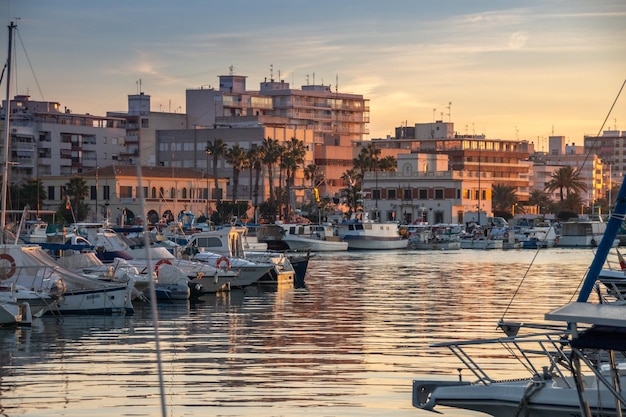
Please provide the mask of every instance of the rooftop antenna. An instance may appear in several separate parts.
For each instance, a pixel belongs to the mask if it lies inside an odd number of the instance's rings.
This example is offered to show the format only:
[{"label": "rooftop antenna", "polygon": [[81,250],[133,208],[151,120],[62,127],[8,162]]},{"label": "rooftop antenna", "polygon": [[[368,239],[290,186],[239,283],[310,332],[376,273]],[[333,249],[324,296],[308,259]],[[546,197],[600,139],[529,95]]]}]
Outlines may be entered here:
[{"label": "rooftop antenna", "polygon": [[229,67],[229,75],[232,75],[230,76],[234,75],[234,67],[235,66],[231,65]]},{"label": "rooftop antenna", "polygon": [[336,74],[336,84],[335,88],[337,94],[338,92],[338,74]]},{"label": "rooftop antenna", "polygon": [[312,76],[312,80],[314,86],[315,84],[315,74],[313,71]]},{"label": "rooftop antenna", "polygon": [[309,74],[306,74],[306,85],[309,85]]},{"label": "rooftop antenna", "polygon": [[449,120],[450,123],[451,121],[451,108],[452,102],[449,102],[447,107],[448,111],[448,115],[447,113]]},{"label": "rooftop antenna", "polygon": [[280,83],[281,79],[281,72],[282,71],[278,70],[278,80]]},{"label": "rooftop antenna", "polygon": [[435,122],[436,116],[436,108],[433,108],[433,122]]},{"label": "rooftop antenna", "polygon": [[273,81],[273,64],[270,64],[270,80]]}]

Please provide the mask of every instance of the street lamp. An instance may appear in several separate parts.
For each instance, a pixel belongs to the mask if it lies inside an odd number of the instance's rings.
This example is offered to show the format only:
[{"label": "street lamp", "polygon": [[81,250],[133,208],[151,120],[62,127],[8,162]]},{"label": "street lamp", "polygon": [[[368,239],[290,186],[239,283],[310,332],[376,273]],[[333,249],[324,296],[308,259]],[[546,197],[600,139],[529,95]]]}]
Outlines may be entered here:
[{"label": "street lamp", "polygon": [[212,155],[212,151],[208,149],[205,150],[206,156],[206,174],[205,172],[206,178],[206,212],[207,222],[209,219],[209,177],[208,173],[209,165],[209,156]]}]

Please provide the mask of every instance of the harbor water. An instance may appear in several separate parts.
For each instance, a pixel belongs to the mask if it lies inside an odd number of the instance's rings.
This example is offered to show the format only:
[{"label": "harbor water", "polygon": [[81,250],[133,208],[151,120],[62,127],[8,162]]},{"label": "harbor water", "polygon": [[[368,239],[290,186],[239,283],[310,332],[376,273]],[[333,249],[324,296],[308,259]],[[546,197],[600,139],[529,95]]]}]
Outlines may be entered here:
[{"label": "harbor water", "polygon": [[[305,288],[252,288],[203,297],[200,303],[158,304],[158,321],[165,410],[168,417],[197,416],[431,416],[430,412],[414,409],[411,404],[411,386],[413,378],[457,380],[460,362],[445,349],[429,347],[434,343],[455,339],[487,338],[504,336],[495,324],[502,318],[527,322],[542,321],[545,312],[571,301],[594,255],[590,249],[552,249],[539,250],[486,251],[462,250],[443,252],[414,251],[348,252],[315,255],[310,261]],[[0,328],[0,416],[162,416],[162,409],[153,321],[150,306],[138,303],[134,317],[46,317],[34,320],[32,328]],[[490,371],[498,377],[516,377],[521,370],[513,359],[493,353]],[[479,416],[474,412],[437,408],[448,416]]]}]

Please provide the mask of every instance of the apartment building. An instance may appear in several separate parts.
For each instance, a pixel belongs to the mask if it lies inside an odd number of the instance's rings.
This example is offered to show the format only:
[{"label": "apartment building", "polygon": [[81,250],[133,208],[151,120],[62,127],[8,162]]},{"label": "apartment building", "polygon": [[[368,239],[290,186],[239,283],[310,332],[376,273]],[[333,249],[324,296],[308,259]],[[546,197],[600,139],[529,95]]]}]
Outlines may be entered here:
[{"label": "apartment building", "polygon": [[[126,120],[122,118],[94,116],[89,114],[73,114],[69,108],[61,109],[59,102],[31,101],[29,95],[17,95],[9,104],[10,123],[9,176],[10,183],[18,183],[26,180],[48,176],[71,176],[81,174],[86,170],[117,163],[122,150],[126,133]],[[2,113],[4,115],[7,104],[5,99],[2,104]],[[4,122],[2,128],[4,137]],[[5,147],[3,142],[0,147]]]}]

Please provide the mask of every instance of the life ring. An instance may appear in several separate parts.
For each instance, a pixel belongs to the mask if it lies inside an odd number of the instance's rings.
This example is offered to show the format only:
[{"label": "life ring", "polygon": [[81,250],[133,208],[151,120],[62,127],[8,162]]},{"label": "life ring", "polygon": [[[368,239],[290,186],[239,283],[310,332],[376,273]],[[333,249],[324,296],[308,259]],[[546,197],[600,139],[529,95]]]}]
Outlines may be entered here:
[{"label": "life ring", "polygon": [[590,242],[592,247],[596,247],[597,245],[597,244],[596,240],[592,238]]},{"label": "life ring", "polygon": [[154,270],[158,277],[158,272],[161,266],[165,264],[170,265],[172,265],[172,262],[167,259],[160,259],[156,264]]},{"label": "life ring", "polygon": [[219,258],[218,258],[216,262],[216,266],[219,270],[221,267],[221,265],[224,261],[225,263],[227,271],[228,270],[230,270],[231,266],[230,261],[227,257],[223,256]]},{"label": "life ring", "polygon": [[0,268],[0,280],[5,280],[10,278],[15,274],[16,270],[16,263],[13,257],[7,254],[0,254],[0,262],[1,260],[5,260],[10,263],[10,267],[8,271],[6,271],[6,268]]},{"label": "life ring", "polygon": [[503,239],[507,239],[509,238],[509,234],[508,232],[504,232],[503,236],[505,238]]}]

